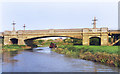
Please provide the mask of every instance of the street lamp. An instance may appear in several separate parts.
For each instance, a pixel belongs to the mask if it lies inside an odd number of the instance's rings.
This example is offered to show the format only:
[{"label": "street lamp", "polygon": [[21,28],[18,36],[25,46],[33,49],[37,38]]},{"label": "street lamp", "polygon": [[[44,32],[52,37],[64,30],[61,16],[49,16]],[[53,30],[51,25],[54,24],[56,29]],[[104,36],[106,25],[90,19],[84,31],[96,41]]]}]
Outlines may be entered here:
[{"label": "street lamp", "polygon": [[24,29],[25,32],[25,27],[26,27],[24,23],[24,27],[23,25]]},{"label": "street lamp", "polygon": [[13,27],[13,31],[15,31],[15,26],[16,22],[14,20],[12,23]]},{"label": "street lamp", "polygon": [[93,23],[93,27],[95,30],[96,26],[96,22],[97,20],[95,16],[93,21],[92,19]]}]

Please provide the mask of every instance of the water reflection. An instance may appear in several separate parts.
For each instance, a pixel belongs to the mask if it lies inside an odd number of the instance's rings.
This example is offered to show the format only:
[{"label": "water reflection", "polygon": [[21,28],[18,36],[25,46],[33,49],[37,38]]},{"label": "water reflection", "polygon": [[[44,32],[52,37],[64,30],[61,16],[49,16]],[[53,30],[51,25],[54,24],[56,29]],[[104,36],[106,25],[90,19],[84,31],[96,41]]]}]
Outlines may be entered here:
[{"label": "water reflection", "polygon": [[19,53],[23,51],[12,51],[10,52],[3,52],[2,57],[2,62],[5,63],[6,62],[7,63],[11,63],[9,62],[13,63],[19,61],[15,59],[14,60],[14,56],[18,56],[16,55],[21,54]]},{"label": "water reflection", "polygon": [[32,50],[21,51],[11,52],[4,52],[3,55],[3,72],[118,72],[118,68],[114,67],[111,67],[107,66],[97,63],[90,61],[79,59],[77,59],[64,56],[66,55],[56,53],[51,51],[52,50],[48,48],[50,47],[37,47],[39,48],[35,48]]},{"label": "water reflection", "polygon": [[48,47],[40,47],[36,48],[33,48],[33,52],[37,52],[44,53],[51,53],[51,49]]}]

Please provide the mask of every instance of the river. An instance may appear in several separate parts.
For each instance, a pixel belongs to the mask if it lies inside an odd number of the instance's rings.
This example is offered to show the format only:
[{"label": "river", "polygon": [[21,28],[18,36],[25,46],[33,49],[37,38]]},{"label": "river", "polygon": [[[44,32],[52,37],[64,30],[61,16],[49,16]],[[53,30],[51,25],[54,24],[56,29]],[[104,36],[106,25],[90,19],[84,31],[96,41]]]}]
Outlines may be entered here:
[{"label": "river", "polygon": [[37,47],[39,48],[35,48],[32,50],[15,51],[13,52],[4,52],[3,54],[2,71],[5,72],[118,72],[118,68],[116,67],[112,67],[90,61],[79,59],[77,59],[64,56],[66,55],[55,53],[57,52],[50,51],[52,50],[48,47]]}]

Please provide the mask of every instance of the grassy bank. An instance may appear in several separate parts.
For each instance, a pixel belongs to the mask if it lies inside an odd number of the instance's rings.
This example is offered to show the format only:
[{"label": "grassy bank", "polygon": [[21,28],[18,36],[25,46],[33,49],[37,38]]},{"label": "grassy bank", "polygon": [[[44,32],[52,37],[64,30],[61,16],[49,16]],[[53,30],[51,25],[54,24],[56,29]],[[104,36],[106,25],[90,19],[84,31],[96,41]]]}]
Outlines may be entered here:
[{"label": "grassy bank", "polygon": [[23,45],[6,45],[2,47],[2,50],[5,51],[11,51],[22,50],[30,48],[30,47]]},{"label": "grassy bank", "polygon": [[72,46],[68,45],[64,45],[57,47],[60,48],[64,48],[62,49],[69,48],[69,50],[75,51],[76,50],[83,50],[85,52],[90,52],[94,54],[97,52],[103,52],[111,54],[118,54],[118,46],[82,46],[76,45],[78,46],[74,46],[70,45]]},{"label": "grassy bank", "polygon": [[62,45],[60,46],[56,49],[53,49],[53,51],[54,51],[61,54],[65,54],[67,56],[72,57],[79,58],[87,60],[96,61],[94,62],[99,62],[110,65],[118,67],[120,67],[120,59],[118,55],[118,50],[119,52],[118,47],[119,46],[78,46],[66,45]]}]

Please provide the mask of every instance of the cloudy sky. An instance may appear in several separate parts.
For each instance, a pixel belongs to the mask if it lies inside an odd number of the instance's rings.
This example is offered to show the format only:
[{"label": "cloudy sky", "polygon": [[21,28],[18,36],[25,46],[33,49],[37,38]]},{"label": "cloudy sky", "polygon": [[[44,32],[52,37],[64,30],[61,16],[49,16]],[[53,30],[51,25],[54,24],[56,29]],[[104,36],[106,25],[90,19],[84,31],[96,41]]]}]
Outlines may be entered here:
[{"label": "cloudy sky", "polygon": [[[0,31],[11,30],[12,30],[12,21],[14,20],[16,23],[16,30],[23,30],[23,25],[26,24],[26,29],[29,30],[33,30],[50,29],[62,29],[79,28],[91,28],[93,27],[92,23],[92,19],[93,19],[95,15],[98,20],[97,23],[97,26],[98,28],[103,27],[107,27],[110,29],[118,29],[118,4],[117,0],[104,0],[96,2],[95,0],[89,0],[79,1],[75,0],[75,1],[70,0],[70,1],[65,0],[59,1],[61,0],[55,1],[51,1],[45,0],[45,2],[40,1],[36,0],[28,0],[30,1],[22,0],[17,2],[14,0],[4,0],[4,1],[0,3],[1,11],[1,17],[2,15],[1,22],[1,27]],[[67,2],[64,2],[65,1]]]}]

